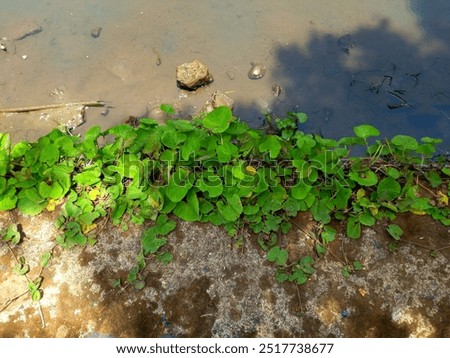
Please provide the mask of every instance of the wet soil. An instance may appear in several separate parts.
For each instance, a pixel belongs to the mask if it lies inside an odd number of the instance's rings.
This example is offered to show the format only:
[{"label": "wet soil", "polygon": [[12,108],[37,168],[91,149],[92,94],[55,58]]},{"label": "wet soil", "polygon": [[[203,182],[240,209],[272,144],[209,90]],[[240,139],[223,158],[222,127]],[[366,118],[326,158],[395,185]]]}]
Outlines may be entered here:
[{"label": "wet soil", "polygon": [[[19,223],[25,236],[22,243],[15,247],[0,243],[0,337],[7,337],[450,337],[450,265],[450,230],[427,217],[409,214],[401,215],[396,220],[405,233],[396,250],[388,249],[392,240],[386,232],[384,222],[365,230],[361,240],[350,240],[341,234],[331,245],[325,257],[317,260],[316,271],[305,285],[299,286],[289,283],[278,284],[274,278],[275,268],[266,259],[255,238],[247,233],[243,247],[238,248],[222,229],[209,225],[178,222],[177,228],[169,237],[168,245],[175,258],[170,264],[164,265],[150,258],[143,275],[146,285],[142,290],[135,290],[132,285],[114,289],[113,280],[120,278],[124,282],[139,250],[139,238],[143,228],[131,226],[125,233],[118,228],[108,227],[103,230],[94,246],[64,250],[54,245],[56,231],[53,226],[54,215],[48,214],[33,218],[2,213],[0,221],[3,228],[13,222]],[[299,255],[312,254],[315,224],[306,213],[295,218],[296,227],[283,239],[292,260]],[[39,275],[39,260],[42,253],[53,249],[53,258],[49,266],[43,270],[43,299],[38,303],[32,301],[27,293],[27,278],[11,273],[17,257],[24,256],[31,268],[28,278],[33,279]],[[365,267],[346,278],[341,273],[343,266],[358,259]]]},{"label": "wet soil", "polygon": [[[448,151],[450,143],[450,96],[448,81],[450,71],[449,6],[447,0],[435,0],[431,6],[417,0],[388,1],[350,0],[340,3],[327,0],[287,0],[280,2],[265,0],[243,2],[198,0],[186,7],[180,0],[170,0],[156,4],[147,1],[85,0],[75,5],[52,0],[30,7],[26,0],[0,1],[0,10],[3,15],[0,29],[7,51],[0,51],[0,108],[101,100],[106,102],[108,109],[90,108],[86,111],[86,125],[79,127],[74,133],[84,132],[95,124],[107,129],[128,117],[157,116],[160,103],[174,104],[179,117],[194,116],[217,89],[235,99],[235,114],[255,127],[263,125],[264,113],[272,112],[281,117],[291,110],[307,112],[309,117],[305,130],[338,138],[354,134],[351,128],[362,123],[369,123],[379,128],[384,136],[407,134],[419,138],[426,136],[444,138],[443,151]],[[215,82],[192,93],[178,89],[174,72],[178,65],[198,59],[210,68]],[[34,132],[47,125],[43,116],[30,123],[22,120],[0,118],[0,132],[10,132],[14,140],[33,139]],[[262,79],[252,80],[247,77],[252,62],[264,64],[267,72]],[[273,95],[272,87],[283,88],[277,97]]]}]

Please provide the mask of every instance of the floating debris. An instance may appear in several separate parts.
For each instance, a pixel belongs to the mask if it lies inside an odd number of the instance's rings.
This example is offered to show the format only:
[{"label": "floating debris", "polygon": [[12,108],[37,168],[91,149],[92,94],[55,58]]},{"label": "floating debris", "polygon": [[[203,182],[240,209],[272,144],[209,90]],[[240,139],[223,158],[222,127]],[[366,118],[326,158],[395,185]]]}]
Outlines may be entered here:
[{"label": "floating debris", "polygon": [[251,79],[258,79],[262,78],[265,74],[266,73],[266,69],[265,66],[259,63],[251,63],[251,67],[252,66],[249,72],[248,73],[248,77]]}]

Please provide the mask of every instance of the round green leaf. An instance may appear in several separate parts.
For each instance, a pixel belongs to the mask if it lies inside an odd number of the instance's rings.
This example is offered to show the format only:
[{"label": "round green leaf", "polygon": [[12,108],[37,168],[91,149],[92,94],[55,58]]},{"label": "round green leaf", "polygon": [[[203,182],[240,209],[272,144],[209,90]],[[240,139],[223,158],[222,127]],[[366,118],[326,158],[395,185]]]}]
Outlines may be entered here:
[{"label": "round green leaf", "polygon": [[182,201],[178,203],[174,210],[174,214],[181,218],[183,220],[191,222],[197,221],[200,219],[199,210],[199,202],[196,194],[194,190],[191,190],[187,195],[186,202]]},{"label": "round green leaf", "polygon": [[166,196],[173,202],[176,203],[182,200],[186,195],[190,189],[193,185],[192,180],[193,176],[186,176],[186,174],[181,171],[176,171],[171,177],[168,185],[165,192]]},{"label": "round green leaf", "polygon": [[205,192],[207,192],[210,198],[212,198],[217,197],[221,195],[223,191],[223,186],[222,182],[219,177],[216,178],[218,179],[213,182],[211,182],[205,179],[199,178],[196,183],[196,185],[200,191]]},{"label": "round green leaf", "polygon": [[55,164],[59,159],[60,154],[59,149],[55,144],[50,143],[50,144],[44,146],[41,151],[40,153],[39,160],[40,162],[45,163],[49,166],[51,166]]},{"label": "round green leaf", "polygon": [[410,136],[404,135],[397,135],[392,138],[391,142],[401,150],[414,150],[418,148],[418,143],[416,139]]},{"label": "round green leaf", "polygon": [[167,147],[173,149],[175,149],[179,147],[179,145],[185,141],[187,137],[185,133],[182,133],[177,131],[173,129],[168,129],[170,130],[165,130],[161,136],[161,142]]},{"label": "round green leaf", "polygon": [[10,156],[11,154],[11,158],[15,158],[14,159],[22,157],[29,149],[30,148],[30,144],[29,143],[25,141],[21,141],[14,145],[14,146],[11,151]]},{"label": "round green leaf", "polygon": [[391,167],[389,167],[386,172],[388,176],[394,178],[394,179],[398,179],[401,175],[400,171],[395,168]]},{"label": "round green leaf", "polygon": [[329,226],[324,226],[324,230],[322,231],[321,236],[323,240],[323,243],[326,244],[331,242],[335,239],[337,232],[336,230]]},{"label": "round green leaf", "polygon": [[282,249],[278,246],[274,246],[268,251],[267,255],[267,259],[271,262],[275,262],[279,265],[282,266],[286,264],[288,256],[288,252],[284,249]]},{"label": "round green leaf", "polygon": [[88,186],[96,184],[100,181],[101,171],[101,169],[97,167],[88,167],[87,169],[82,172],[75,175],[74,179],[77,184],[83,186]]},{"label": "round green leaf", "polygon": [[280,152],[282,145],[281,147],[280,141],[278,136],[272,135],[268,135],[265,141],[264,141],[259,145],[259,149],[262,153],[267,152],[269,152],[270,158],[275,159],[273,158],[277,158]]},{"label": "round green leaf", "polygon": [[294,199],[301,200],[305,199],[310,191],[312,187],[310,185],[304,184],[301,181],[291,188],[291,195]]},{"label": "round green leaf", "polygon": [[421,141],[424,143],[435,144],[439,144],[443,142],[443,140],[439,138],[423,137],[422,136]]},{"label": "round green leaf", "polygon": [[353,217],[349,217],[348,221],[347,222],[347,236],[350,238],[355,239],[359,239],[361,235],[361,225],[359,220],[358,219],[358,218]]},{"label": "round green leaf", "polygon": [[380,201],[391,201],[395,199],[399,196],[401,191],[401,187],[399,183],[393,178],[391,177],[387,177],[382,180],[379,184],[377,188],[377,193],[379,202]]},{"label": "round green leaf", "polygon": [[7,189],[3,191],[0,195],[0,211],[5,211],[13,209],[16,207],[17,199],[18,201],[16,194],[16,189],[13,187],[8,187]]},{"label": "round green leaf", "polygon": [[191,121],[180,119],[176,119],[178,120],[168,120],[166,123],[171,126],[175,128],[177,131],[182,132],[189,132],[193,130],[194,130],[195,127],[193,125]]},{"label": "round green leaf", "polygon": [[8,172],[10,168],[10,159],[8,153],[5,151],[0,151],[0,176],[5,176]]},{"label": "round green leaf", "polygon": [[52,257],[51,252],[46,252],[41,256],[40,263],[43,268],[47,266],[49,262]]},{"label": "round green leaf", "polygon": [[359,137],[365,139],[369,137],[378,136],[380,135],[380,131],[376,128],[372,126],[367,124],[365,124],[354,127],[354,132],[358,138]]},{"label": "round green leaf", "polygon": [[375,224],[376,220],[372,215],[366,212],[364,212],[358,216],[360,223],[366,226],[372,226]]},{"label": "round green leaf", "polygon": [[145,255],[152,254],[156,253],[159,249],[167,243],[167,239],[165,238],[159,238],[156,234],[155,236],[155,232],[153,228],[150,228],[145,231],[144,232],[141,238],[141,244]]},{"label": "round green leaf", "polygon": [[227,221],[232,222],[238,220],[243,211],[243,208],[240,197],[236,194],[233,194],[231,197],[227,198],[227,204],[226,204],[222,201],[217,202],[217,207],[220,213]]},{"label": "round green leaf", "polygon": [[206,115],[203,121],[203,127],[210,129],[214,133],[221,133],[227,130],[233,118],[230,108],[222,106],[215,109],[211,112]]},{"label": "round green leaf", "polygon": [[365,186],[372,186],[378,183],[378,178],[376,174],[372,171],[371,170],[367,170],[367,171],[358,172],[356,171],[352,171],[349,173],[349,177],[360,185]]},{"label": "round green leaf", "polygon": [[177,203],[177,205],[174,209],[173,213],[183,220],[189,222],[194,222],[199,220],[200,218],[199,212],[195,210],[192,206],[187,203],[183,201]]},{"label": "round green leaf", "polygon": [[161,110],[165,113],[169,115],[173,115],[175,114],[175,110],[172,105],[168,104],[161,104],[160,107]]},{"label": "round green leaf", "polygon": [[396,224],[392,224],[388,226],[386,230],[388,231],[388,232],[395,240],[399,240],[403,234],[403,230],[397,225]]}]

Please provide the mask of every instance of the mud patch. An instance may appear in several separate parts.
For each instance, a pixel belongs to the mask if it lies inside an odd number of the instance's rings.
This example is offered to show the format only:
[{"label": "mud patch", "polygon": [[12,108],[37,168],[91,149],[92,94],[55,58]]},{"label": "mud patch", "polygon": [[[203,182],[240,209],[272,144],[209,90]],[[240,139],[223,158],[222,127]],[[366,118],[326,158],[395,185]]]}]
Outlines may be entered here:
[{"label": "mud patch", "polygon": [[164,302],[164,310],[166,313],[167,320],[165,324],[170,333],[170,326],[181,327],[183,332],[180,336],[191,337],[210,337],[212,327],[214,323],[218,299],[216,298],[212,299],[208,294],[210,283],[210,279],[196,279],[185,287],[181,289],[175,294],[167,298]]}]

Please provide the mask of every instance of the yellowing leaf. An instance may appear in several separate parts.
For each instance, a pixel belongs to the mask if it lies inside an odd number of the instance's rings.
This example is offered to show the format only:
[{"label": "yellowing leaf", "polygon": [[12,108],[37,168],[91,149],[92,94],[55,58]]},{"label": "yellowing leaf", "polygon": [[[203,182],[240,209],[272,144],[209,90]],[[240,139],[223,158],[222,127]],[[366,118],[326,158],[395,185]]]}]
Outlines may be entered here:
[{"label": "yellowing leaf", "polygon": [[247,173],[253,176],[256,175],[256,169],[252,166],[246,166],[245,170],[246,170]]},{"label": "yellowing leaf", "polygon": [[372,216],[376,216],[377,215],[379,210],[378,211],[378,207],[374,206],[370,206],[372,207],[369,207],[370,213],[371,211]]},{"label": "yellowing leaf", "polygon": [[428,214],[425,211],[421,210],[416,210],[412,209],[409,211],[413,213],[413,214],[422,216]]},{"label": "yellowing leaf", "polygon": [[95,189],[90,190],[88,194],[89,199],[93,201],[97,199],[100,195],[100,190],[97,188],[93,188]]},{"label": "yellowing leaf", "polygon": [[82,225],[82,230],[83,234],[87,234],[88,233],[97,227],[97,224],[93,223],[94,224],[86,225]]},{"label": "yellowing leaf", "polygon": [[358,290],[359,294],[363,297],[369,294],[368,293],[368,292],[363,289],[364,288],[359,288]]},{"label": "yellowing leaf", "polygon": [[366,193],[366,191],[362,188],[360,188],[357,192],[357,200],[361,199],[361,198],[365,197]]},{"label": "yellowing leaf", "polygon": [[55,210],[57,205],[59,205],[61,201],[61,200],[50,199],[48,202],[47,207],[46,205],[46,210],[51,212]]},{"label": "yellowing leaf", "polygon": [[153,208],[159,208],[160,204],[159,206],[159,202],[154,199],[150,196],[149,195],[148,200],[150,204]]},{"label": "yellowing leaf", "polygon": [[440,191],[438,191],[438,206],[447,206],[449,205],[449,201],[448,196],[443,193]]}]

